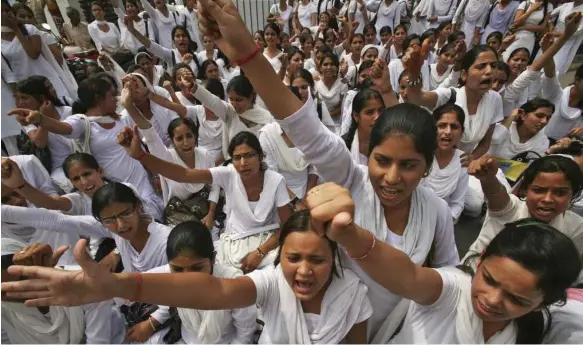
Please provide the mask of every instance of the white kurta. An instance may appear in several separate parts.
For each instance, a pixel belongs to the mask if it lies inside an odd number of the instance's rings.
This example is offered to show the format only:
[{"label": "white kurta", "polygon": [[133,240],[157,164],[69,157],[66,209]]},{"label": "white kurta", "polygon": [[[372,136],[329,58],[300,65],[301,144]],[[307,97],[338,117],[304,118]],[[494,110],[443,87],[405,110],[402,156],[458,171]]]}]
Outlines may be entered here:
[{"label": "white kurta", "polygon": [[185,25],[186,21],[185,16],[174,10],[168,6],[168,16],[163,15],[159,10],[154,8],[147,0],[141,0],[142,8],[148,13],[156,28],[158,33],[158,40],[159,44],[168,49],[172,49],[174,41],[172,35],[173,28],[178,25]]},{"label": "white kurta", "polygon": [[473,46],[474,33],[476,28],[481,29],[484,25],[488,15],[490,4],[489,0],[462,0],[457,9],[452,22],[455,25],[461,17],[463,15],[461,26],[461,31],[463,31],[465,35],[465,41],[467,50],[470,50]]},{"label": "white kurta", "polygon": [[[454,240],[452,219],[446,202],[441,199],[432,191],[423,187],[417,187],[412,198],[419,206],[412,207],[404,234],[400,236],[396,235],[388,229],[380,203],[376,197],[369,179],[368,168],[358,164],[354,161],[343,140],[329,131],[321,124],[313,110],[312,102],[310,99],[298,112],[279,122],[290,138],[304,154],[306,158],[326,181],[334,182],[349,189],[356,205],[355,214],[355,223],[373,232],[377,237],[407,253],[418,264],[425,262],[430,245],[434,243],[435,253],[432,259],[432,267],[438,267],[458,264],[459,260]],[[401,299],[375,282],[352,260],[346,259],[349,266],[368,287],[368,295],[375,311],[368,323],[369,340],[374,338],[377,333],[384,330],[381,326]],[[417,230],[423,228],[423,233]]]},{"label": "white kurta", "polygon": [[312,26],[311,23],[311,18],[312,14],[316,14],[317,13],[317,9],[316,5],[312,2],[311,1],[306,5],[304,5],[301,1],[299,4],[297,9],[298,15],[299,20],[302,27],[310,28]]},{"label": "white kurta", "polygon": [[[559,76],[565,75],[572,63],[578,49],[583,41],[583,20],[579,25],[579,27],[573,36],[571,36],[568,40],[554,57],[555,63]],[[576,12],[583,12],[583,4],[575,7],[573,1],[562,5],[553,10],[553,18],[558,14],[558,20],[555,29],[560,32],[564,30],[566,17],[570,14]]]},{"label": "white kurta", "polygon": [[481,40],[480,44],[486,44],[486,40],[490,33],[498,31],[504,34],[508,31],[509,27],[514,20],[515,14],[518,7],[519,6],[518,1],[511,1],[502,9],[499,2],[494,7],[491,11],[490,16],[488,23],[484,29],[482,33]]},{"label": "white kurta", "polygon": [[443,22],[448,22],[452,20],[456,11],[457,5],[457,1],[453,0],[429,0],[428,10],[427,17],[429,18],[435,16],[437,17],[437,21],[432,23],[428,23],[428,28],[436,28]]},{"label": "white kurta", "polygon": [[[175,48],[169,47],[169,48],[157,43],[152,41],[147,49],[150,51],[156,56],[163,60],[167,64],[167,68],[170,72],[174,67],[174,66],[182,62],[182,54]],[[198,74],[198,66],[195,61],[198,61],[196,56],[193,56],[188,64],[196,77]]]},{"label": "white kurta", "polygon": [[[515,34],[516,39],[510,45],[503,53],[503,61],[507,61],[512,52],[519,48],[527,48],[532,55],[535,42],[535,33],[527,30],[518,30]],[[544,9],[541,5],[541,8],[530,15],[526,20],[523,25],[530,26],[540,25],[544,15]],[[526,11],[529,7],[534,5],[536,1],[534,0],[528,0],[521,2],[516,11],[521,10]],[[551,13],[553,10],[553,5],[549,2],[547,5],[547,13]]]},{"label": "white kurta", "polygon": [[224,123],[220,119],[212,120],[207,119],[205,107],[201,105],[186,105],[187,107],[187,116],[199,125],[198,136],[198,147],[203,148],[214,156],[213,157],[217,158],[222,156],[222,132]]},{"label": "white kurta", "polygon": [[566,87],[562,89],[557,75],[553,78],[547,78],[546,76],[542,76],[542,93],[546,99],[550,100],[555,106],[555,110],[545,129],[545,133],[549,138],[557,140],[567,136],[570,130],[576,127],[583,126],[582,109],[571,107],[569,105],[569,97],[571,89],[573,85]]},{"label": "white kurta", "polygon": [[506,159],[511,159],[515,156],[526,151],[533,151],[538,153],[542,156],[549,147],[549,141],[543,130],[540,131],[524,143],[521,143],[518,135],[516,122],[513,122],[509,129],[501,131],[502,135],[497,138],[496,143],[493,139],[489,153],[495,157]]},{"label": "white kurta", "polygon": [[118,51],[121,47],[121,34],[118,28],[114,24],[110,22],[106,22],[109,28],[108,32],[104,32],[100,29],[99,29],[97,21],[92,21],[88,26],[88,31],[92,39],[96,46],[97,50],[101,51],[105,49],[110,52],[114,52]]},{"label": "white kurta", "polygon": [[543,340],[543,344],[579,344],[583,343],[583,323],[580,321],[583,320],[583,301],[569,298],[564,306],[551,306],[550,311],[551,309],[552,322],[549,331],[545,336]]},{"label": "white kurta", "polygon": [[[143,44],[136,39],[128,30],[124,23],[124,18],[125,14],[121,6],[121,1],[120,3],[120,7],[114,7],[114,12],[118,17],[118,25],[120,29],[120,40],[121,46],[125,48],[130,50],[133,54],[137,54],[139,48],[143,47]],[[152,40],[155,40],[155,32],[154,25],[152,20],[148,20],[147,22],[143,19],[137,22],[133,22],[134,29],[144,36]],[[148,29],[146,30],[146,24]]]},{"label": "white kurta", "polygon": [[389,26],[393,32],[396,26],[400,24],[401,19],[400,14],[400,7],[398,1],[392,1],[388,7],[386,1],[382,1],[379,7],[377,14],[375,27],[379,37],[380,33],[380,29],[385,26]]}]

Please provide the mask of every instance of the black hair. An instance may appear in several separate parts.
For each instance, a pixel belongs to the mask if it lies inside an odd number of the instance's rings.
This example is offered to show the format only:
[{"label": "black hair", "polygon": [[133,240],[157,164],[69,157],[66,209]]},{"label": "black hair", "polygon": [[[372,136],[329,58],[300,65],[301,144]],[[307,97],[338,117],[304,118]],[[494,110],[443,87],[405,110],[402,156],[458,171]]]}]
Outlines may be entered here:
[{"label": "black hair", "polygon": [[64,106],[64,105],[59,98],[55,98],[54,96],[50,94],[49,89],[45,86],[48,81],[50,84],[50,80],[43,76],[31,76],[21,81],[16,84],[16,88],[19,93],[21,93],[32,96],[37,102],[41,102],[41,96],[45,100],[49,101],[56,107]]},{"label": "black hair", "polygon": [[510,79],[511,71],[511,70],[508,64],[500,60],[496,60],[494,64],[494,67],[496,70],[500,70],[506,73],[507,77],[507,81],[509,77]]},{"label": "black hair", "polygon": [[436,30],[436,34],[438,35],[442,34],[441,33],[447,26],[452,24],[451,21],[444,21],[439,24]]},{"label": "black hair", "polygon": [[299,88],[296,87],[291,85],[288,85],[287,88],[299,99],[301,99],[301,94],[300,96]]},{"label": "black hair", "polygon": [[[582,269],[580,255],[573,241],[564,234],[547,224],[531,219],[523,219],[512,223],[509,223],[494,237],[481,256],[481,263],[491,257],[508,258],[537,276],[537,287],[544,295],[541,305],[550,317],[546,307],[556,303],[563,306],[566,301],[566,290],[573,285]],[[517,333],[516,344],[524,344],[541,343],[544,336],[552,324],[549,318],[546,329],[542,311],[533,311],[516,319]]]},{"label": "black hair", "polygon": [[368,103],[368,101],[375,99],[380,101],[384,109],[384,102],[381,94],[377,90],[370,88],[366,88],[361,90],[357,93],[353,99],[352,103],[351,120],[351,124],[349,129],[345,135],[343,135],[343,139],[349,150],[353,142],[354,137],[358,129],[358,123],[355,119],[363,109]]},{"label": "black hair", "polygon": [[307,70],[303,68],[302,68],[290,74],[290,85],[293,84],[294,79],[300,78],[306,80],[310,86],[310,87],[314,87],[314,82],[312,74]]},{"label": "black hair", "polygon": [[528,189],[535,179],[540,173],[562,173],[565,175],[565,179],[570,183],[572,191],[571,204],[580,199],[583,188],[583,173],[578,165],[572,159],[562,156],[552,155],[533,160],[524,172],[522,180],[520,184],[518,193],[520,197],[525,197]]},{"label": "black hair", "polygon": [[[177,25],[172,29],[171,34],[172,39],[174,42],[174,38],[176,31],[181,30],[183,31],[184,35],[186,35],[188,39],[189,43],[188,46],[188,53],[189,53],[193,56],[192,60],[196,65],[198,70],[200,70],[200,65],[198,60],[196,57],[196,52],[198,48],[198,44],[194,41],[193,41],[191,36],[186,27],[182,25]],[[173,58],[177,59],[180,57],[176,56]]]},{"label": "black hair", "polygon": [[[6,0],[2,0],[1,3],[9,8],[12,12],[14,16],[14,20],[16,20],[16,14],[14,9],[12,5]],[[28,36],[29,35],[24,24],[17,23],[20,29],[24,36]]]},{"label": "black hair", "polygon": [[434,118],[436,123],[441,119],[444,114],[451,113],[455,113],[457,121],[460,123],[462,132],[464,131],[465,113],[461,107],[456,104],[447,103],[434,109],[433,114],[432,114]]},{"label": "black hair", "polygon": [[142,66],[137,64],[131,64],[127,69],[126,73],[128,74],[132,73],[136,73],[137,70],[144,70]]},{"label": "black hair", "polygon": [[[185,68],[189,70],[193,75],[195,77],[194,73],[192,69],[189,64],[183,63],[182,62],[175,65],[172,71],[172,81],[175,82],[176,82],[177,75],[179,70]],[[192,58],[195,59],[195,57]]]},{"label": "black hair", "polygon": [[256,151],[259,156],[261,161],[264,155],[260,142],[256,135],[250,132],[246,131],[242,131],[233,137],[230,142],[228,148],[228,152],[229,156],[232,156],[235,149],[239,146],[244,144],[248,146],[255,151]]},{"label": "black hair", "polygon": [[419,35],[415,34],[410,34],[412,35],[408,35],[403,41],[402,45],[403,51],[406,51],[408,48],[412,40],[419,40],[421,45],[421,42],[422,44],[421,38]]},{"label": "black hair", "polygon": [[88,167],[89,169],[98,170],[101,168],[99,164],[93,155],[87,153],[78,152],[70,154],[63,162],[62,167],[65,176],[70,180],[69,170],[71,166],[74,162],[80,162],[84,165]]},{"label": "black hair", "polygon": [[302,50],[295,46],[291,46],[290,48],[286,49],[285,53],[287,53],[288,59],[290,60],[290,62],[294,55],[299,54],[301,55],[303,61],[304,60],[306,59],[306,55],[305,54]]},{"label": "black hair", "polygon": [[133,5],[135,7],[139,9],[140,7],[138,5],[136,0],[126,0],[125,2],[126,8],[128,3]]},{"label": "black hair", "polygon": [[78,100],[73,105],[73,113],[86,113],[90,109],[97,106],[105,98],[107,94],[114,86],[111,82],[97,75],[84,79],[79,85],[78,90]]},{"label": "black hair", "polygon": [[392,31],[393,32],[390,26],[384,26],[382,27],[381,28],[379,33],[380,35],[387,34],[392,35]]},{"label": "black hair", "polygon": [[265,41],[266,41],[264,36],[265,34],[265,32],[268,28],[273,30],[276,34],[279,39],[281,32],[280,26],[275,23],[267,23],[264,27],[263,32],[263,36]]},{"label": "black hair", "polygon": [[313,39],[312,40],[312,43],[314,43],[314,41],[313,36],[309,33],[304,33],[300,35],[299,40],[301,45],[304,45],[305,41],[309,38]]},{"label": "black hair", "polygon": [[325,54],[325,56],[320,59],[320,67],[326,59],[330,59],[333,65],[337,68],[339,74],[340,65],[339,62],[337,55],[331,52],[329,52]]},{"label": "black hair", "polygon": [[243,75],[240,75],[235,77],[230,80],[227,86],[227,92],[233,91],[240,96],[247,98],[251,98],[253,103],[255,103],[256,94],[252,84],[247,77]]},{"label": "black hair", "polygon": [[225,89],[222,82],[220,80],[216,79],[210,79],[206,81],[205,88],[212,94],[218,97],[223,100],[225,99]]},{"label": "black hair", "polygon": [[130,187],[120,182],[112,182],[104,185],[96,191],[92,198],[92,216],[99,221],[101,221],[101,217],[100,215],[104,208],[105,208],[113,203],[126,203],[131,204],[134,206],[141,206],[142,202],[140,199]]},{"label": "black hair", "polygon": [[372,87],[372,82],[370,78],[366,78],[361,84],[359,81],[359,77],[361,73],[367,69],[371,68],[374,64],[374,61],[370,60],[365,60],[367,61],[362,61],[359,67],[355,76],[354,89],[361,90]]},{"label": "black hair", "polygon": [[30,7],[23,3],[17,2],[16,1],[12,7],[12,8],[14,15],[17,16],[17,12],[21,10],[24,10],[30,13],[35,20],[36,22],[36,18],[34,17],[34,13],[31,9]]},{"label": "black hair", "polygon": [[491,38],[495,38],[501,43],[503,39],[503,35],[502,33],[498,31],[493,31],[495,32],[491,32],[487,37],[486,42]]},{"label": "black hair", "polygon": [[[313,231],[310,226],[311,222],[310,210],[302,210],[293,213],[283,225],[280,234],[278,241],[279,241],[279,246],[278,255],[274,262],[275,267],[281,263],[281,251],[287,237],[294,232],[306,232]],[[332,253],[332,273],[330,278],[336,277],[340,278],[343,271],[341,258],[339,252],[338,244],[324,236],[329,246]],[[338,265],[340,269],[338,269],[336,261],[338,261]]]},{"label": "black hair", "polygon": [[323,46],[319,47],[316,51],[314,55],[316,55],[318,53],[328,54],[329,53],[333,53],[331,49],[327,46],[324,44]]},{"label": "black hair", "polygon": [[185,125],[190,129],[195,137],[195,145],[197,145],[198,140],[198,136],[199,126],[189,118],[181,118],[179,117],[174,119],[169,123],[168,128],[168,134],[170,139],[173,140],[175,135],[175,131],[177,127],[184,124]]},{"label": "black hair", "polygon": [[393,134],[402,134],[408,136],[414,142],[416,151],[425,157],[427,170],[431,167],[437,145],[437,128],[434,119],[427,110],[419,106],[407,103],[403,103],[384,109],[372,128],[369,149],[369,155],[376,146],[381,145],[386,138]]},{"label": "black hair", "polygon": [[449,43],[452,43],[456,41],[460,36],[463,36],[465,39],[465,33],[462,31],[455,31],[451,33],[450,34],[447,39],[448,44]]},{"label": "black hair", "polygon": [[512,51],[510,55],[509,56],[508,60],[512,59],[514,56],[515,55],[521,52],[525,52],[527,55],[529,59],[530,57],[530,52],[527,48],[523,47],[521,47]]},{"label": "black hair", "polygon": [[[555,104],[550,101],[543,98],[537,97],[523,104],[520,108],[524,110],[526,114],[533,112],[540,108],[551,108],[551,114],[553,114],[555,110]],[[523,121],[522,118],[519,117],[515,119],[517,126],[521,125]]]},{"label": "black hair", "polygon": [[209,65],[215,65],[218,69],[219,67],[218,65],[214,60],[210,59],[206,59],[202,64],[198,72],[198,79],[203,80],[207,80],[206,71]]},{"label": "black hair", "polygon": [[102,2],[98,1],[92,1],[89,8],[91,12],[91,15],[93,18],[92,12],[93,11],[91,11],[93,6],[97,6],[100,7],[105,13],[105,6]]},{"label": "black hair", "polygon": [[484,52],[493,52],[497,59],[498,56],[497,52],[487,45],[477,45],[468,51],[462,60],[461,65],[461,69],[466,71],[466,73],[475,62],[479,55]]},{"label": "black hair", "polygon": [[422,33],[422,34],[420,37],[420,41],[422,44],[425,40],[426,39],[432,36],[437,36],[437,33],[435,29],[429,29]]},{"label": "black hair", "polygon": [[213,240],[209,230],[203,223],[197,220],[191,220],[176,225],[170,232],[167,239],[166,252],[167,260],[170,261],[185,252],[196,256],[202,258],[211,260],[213,262],[215,255]]},{"label": "black hair", "polygon": [[[349,43],[352,44],[352,42],[353,42],[355,38],[360,37],[362,40],[364,45],[365,39],[365,38],[363,34],[357,33],[353,35],[352,36],[352,37]],[[375,47],[376,49],[376,46]],[[378,51],[378,48],[377,49]]]},{"label": "black hair", "polygon": [[258,34],[258,36],[259,34],[264,43],[266,42],[265,39],[264,35],[264,31],[262,30],[257,30],[253,35],[253,37]]},{"label": "black hair", "polygon": [[399,24],[394,28],[393,33],[396,33],[399,29],[403,29],[405,32],[406,35],[408,31],[406,26],[403,24]]},{"label": "black hair", "polygon": [[455,48],[455,44],[453,43],[447,43],[441,47],[438,52],[438,56],[450,50],[454,50]]},{"label": "black hair", "polygon": [[362,32],[363,32],[363,34],[367,32],[372,29],[375,33],[377,32],[375,24],[371,23],[369,23],[365,25]]},{"label": "black hair", "polygon": [[117,79],[113,76],[110,74],[106,72],[100,72],[94,75],[96,76],[94,77],[103,79],[110,82],[109,83],[112,85],[117,95],[118,93],[118,82],[117,84],[118,79]]}]

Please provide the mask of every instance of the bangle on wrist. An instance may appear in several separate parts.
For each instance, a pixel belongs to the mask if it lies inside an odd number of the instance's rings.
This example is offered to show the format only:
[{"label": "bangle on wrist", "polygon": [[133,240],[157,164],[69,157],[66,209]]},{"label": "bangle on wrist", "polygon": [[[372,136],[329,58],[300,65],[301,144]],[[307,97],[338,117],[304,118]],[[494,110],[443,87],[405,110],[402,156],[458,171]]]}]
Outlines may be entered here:
[{"label": "bangle on wrist", "polygon": [[236,60],[234,60],[234,64],[238,66],[241,66],[248,62],[252,59],[258,54],[260,50],[260,47],[257,43],[256,47],[253,52],[246,56],[240,59]]},{"label": "bangle on wrist", "polygon": [[154,333],[158,331],[157,330],[152,320],[154,318],[150,316],[148,319],[148,321]]},{"label": "bangle on wrist", "polygon": [[262,250],[258,247],[256,250],[261,257],[262,258],[264,258],[266,254],[261,251]]},{"label": "bangle on wrist", "polygon": [[407,81],[408,85],[408,86],[413,87],[420,85],[422,82],[422,78],[420,74],[419,77],[415,80],[411,81],[411,80],[409,77]]},{"label": "bangle on wrist", "polygon": [[346,251],[346,254],[352,259],[356,261],[358,261],[364,259],[368,256],[370,255],[370,254],[374,249],[376,245],[376,238],[372,232],[371,231],[372,243],[370,249],[363,255],[359,257],[355,257],[350,254]]}]

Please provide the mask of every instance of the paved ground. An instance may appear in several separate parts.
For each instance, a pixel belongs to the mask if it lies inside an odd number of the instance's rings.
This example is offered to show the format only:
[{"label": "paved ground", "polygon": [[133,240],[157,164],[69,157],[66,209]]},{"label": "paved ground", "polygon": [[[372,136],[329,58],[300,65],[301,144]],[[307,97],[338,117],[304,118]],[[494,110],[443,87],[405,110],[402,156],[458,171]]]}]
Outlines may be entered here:
[{"label": "paved ground", "polygon": [[[457,247],[461,258],[465,255],[469,247],[477,237],[480,231],[483,217],[477,218],[471,218],[462,215],[455,227],[455,234]],[[575,59],[567,74],[560,78],[561,83],[564,87],[572,83],[574,79],[574,75],[576,70],[583,61],[583,55],[578,55]]]}]

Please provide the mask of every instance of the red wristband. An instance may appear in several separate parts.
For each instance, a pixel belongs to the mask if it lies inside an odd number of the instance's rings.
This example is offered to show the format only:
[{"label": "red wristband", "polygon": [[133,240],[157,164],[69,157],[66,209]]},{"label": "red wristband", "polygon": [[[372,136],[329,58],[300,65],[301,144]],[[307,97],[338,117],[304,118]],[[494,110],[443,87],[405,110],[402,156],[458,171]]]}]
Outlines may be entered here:
[{"label": "red wristband", "polygon": [[245,57],[241,59],[235,60],[233,61],[235,65],[240,66],[241,66],[248,62],[252,59],[258,54],[260,50],[260,46],[256,44],[256,48],[252,53]]},{"label": "red wristband", "polygon": [[142,151],[138,156],[136,159],[136,160],[140,161],[148,154],[144,151]]},{"label": "red wristband", "polygon": [[139,301],[140,297],[141,297],[142,283],[142,276],[140,272],[136,272],[137,284],[137,286],[133,301]]}]

